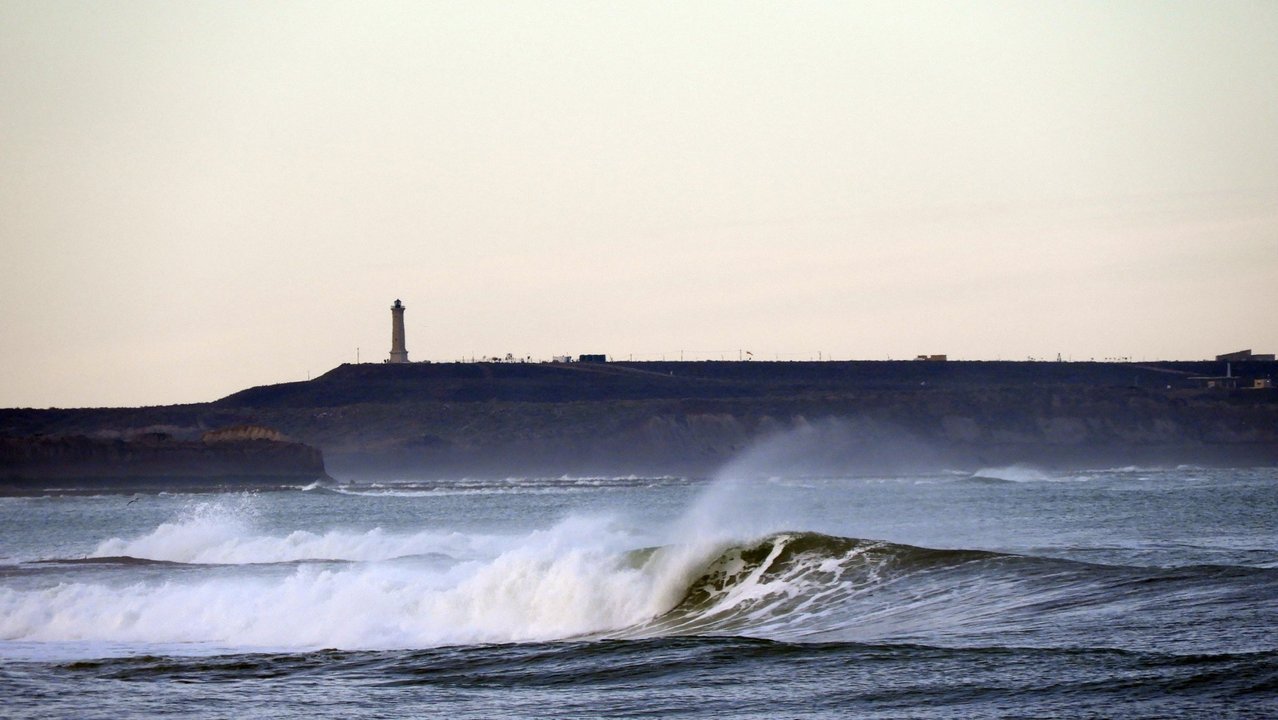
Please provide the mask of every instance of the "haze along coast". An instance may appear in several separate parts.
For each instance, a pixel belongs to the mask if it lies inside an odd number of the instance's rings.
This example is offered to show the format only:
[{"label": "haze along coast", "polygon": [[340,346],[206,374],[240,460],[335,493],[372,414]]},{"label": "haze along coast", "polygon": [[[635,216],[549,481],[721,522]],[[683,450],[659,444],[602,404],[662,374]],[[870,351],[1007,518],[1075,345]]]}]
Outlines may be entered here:
[{"label": "haze along coast", "polygon": [[[208,403],[144,408],[0,409],[0,484],[12,490],[83,478],[102,483],[131,474],[152,477],[183,472],[201,481],[296,482],[333,478],[339,481],[481,477],[664,475],[709,476],[729,466],[734,473],[819,475],[977,469],[1018,464],[1048,468],[1191,464],[1241,466],[1278,463],[1278,364],[1269,356],[1238,354],[1213,361],[1159,362],[991,362],[946,360],[814,362],[611,362],[599,355],[545,362],[412,363],[403,352],[400,362],[344,364],[312,380],[254,387]],[[233,428],[262,428],[245,436],[218,447],[216,432]]]}]

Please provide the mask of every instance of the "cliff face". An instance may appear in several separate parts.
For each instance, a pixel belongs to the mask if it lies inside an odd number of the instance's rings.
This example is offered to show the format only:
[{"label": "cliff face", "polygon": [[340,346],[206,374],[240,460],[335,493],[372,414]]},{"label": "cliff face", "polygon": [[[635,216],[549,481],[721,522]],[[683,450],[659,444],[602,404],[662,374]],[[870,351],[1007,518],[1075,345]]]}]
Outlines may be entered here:
[{"label": "cliff face", "polygon": [[324,446],[335,474],[492,473],[647,473],[710,474],[747,456],[771,473],[804,471],[809,474],[906,471],[930,469],[975,469],[994,464],[1028,463],[1046,466],[1089,467],[1136,464],[1278,464],[1278,406],[1272,393],[1240,396],[1198,394],[1172,395],[1132,389],[1050,389],[868,392],[850,395],[737,400],[625,401],[557,404],[512,403],[368,405],[275,418]]},{"label": "cliff face", "polygon": [[53,481],[72,487],[95,487],[159,483],[234,483],[309,482],[327,477],[321,451],[299,443],[257,439],[210,442],[176,440],[161,433],[151,433],[130,440],[91,438],[82,436],[42,437],[0,437],[0,487],[15,490],[40,486]]},{"label": "cliff face", "polygon": [[[1194,376],[1226,374],[1224,363],[928,363],[924,362],[756,363],[632,363],[553,365],[447,364],[343,366],[310,382],[253,388],[208,405],[136,409],[0,411],[0,433],[82,435],[105,439],[151,430],[167,432],[178,442],[194,442],[211,429],[238,424],[266,424],[323,451],[331,472],[339,478],[555,474],[711,474],[725,468],[809,474],[967,468],[1009,463],[1087,467],[1139,464],[1278,464],[1278,390],[1204,390]],[[1278,374],[1278,363],[1251,363],[1231,370],[1245,381]],[[267,436],[253,429],[209,435],[238,441]],[[214,462],[193,454],[189,462],[205,468]]]}]

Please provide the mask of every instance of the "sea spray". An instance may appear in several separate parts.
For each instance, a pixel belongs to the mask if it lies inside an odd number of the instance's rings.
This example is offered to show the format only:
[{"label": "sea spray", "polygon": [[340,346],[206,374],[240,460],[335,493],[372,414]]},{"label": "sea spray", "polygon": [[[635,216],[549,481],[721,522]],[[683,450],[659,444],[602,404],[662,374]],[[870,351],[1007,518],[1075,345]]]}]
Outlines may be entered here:
[{"label": "sea spray", "polygon": [[441,555],[459,560],[489,556],[506,547],[513,537],[497,534],[464,533],[448,530],[427,530],[405,533],[390,533],[377,526],[367,530],[333,529],[322,532],[295,530],[282,535],[264,532],[257,527],[259,517],[254,494],[196,502],[182,508],[173,519],[163,522],[150,531],[131,538],[115,537],[99,542],[87,557],[96,558],[120,557],[193,564],[221,564],[230,565],[317,561],[376,561],[415,556]]},{"label": "sea spray", "polygon": [[516,642],[625,634],[680,604],[704,569],[728,548],[788,527],[800,527],[811,508],[792,504],[793,493],[773,481],[724,474],[663,527],[647,527],[639,535],[622,519],[603,514],[569,516],[542,530],[505,534],[463,533],[442,528],[389,532],[382,529],[263,530],[256,495],[245,494],[192,503],[148,532],[98,542],[92,558],[130,558],[223,568],[164,575],[164,581],[109,585],[89,576],[54,588],[10,591],[0,599],[0,637],[12,640],[66,640],[289,648],[413,648],[465,643]]},{"label": "sea spray", "polygon": [[427,531],[405,534],[391,534],[378,527],[363,531],[332,530],[321,533],[299,530],[283,535],[262,535],[243,531],[245,527],[202,520],[188,523],[166,523],[150,533],[130,540],[115,538],[100,543],[89,557],[124,557],[194,564],[257,564],[314,561],[376,561],[431,555],[463,559],[483,556],[487,552],[508,542],[508,538],[497,535],[468,535],[452,531]]},{"label": "sea spray", "polygon": [[[255,536],[240,523],[217,524],[217,513],[201,509],[136,540],[103,542],[99,549],[107,557],[143,553],[156,560],[185,556],[189,561],[226,563],[222,568],[167,576],[163,581],[119,585],[91,579],[26,590],[0,589],[0,639],[26,641],[85,641],[139,643],[188,643],[218,646],[288,648],[414,648],[463,643],[519,642],[577,637],[630,627],[670,608],[694,565],[706,559],[655,551],[638,564],[633,561],[635,538],[610,517],[571,517],[548,529],[489,543],[490,556],[437,561],[428,540],[454,537],[440,532],[390,538],[379,532],[330,533],[295,544],[296,532],[284,537]],[[319,555],[361,554],[332,546],[342,540],[377,546],[377,555],[392,555],[407,548],[422,552],[414,556],[340,564],[294,560],[292,550],[318,550]],[[175,550],[162,552],[164,542],[174,542]]]},{"label": "sea spray", "polygon": [[823,418],[811,420],[801,416],[791,418],[789,427],[766,435],[734,457],[718,471],[717,476],[747,479],[845,477],[940,470],[944,464],[933,447],[904,429],[882,421],[868,418]]},{"label": "sea spray", "polygon": [[[676,606],[707,564],[734,546],[790,529],[813,527],[820,510],[818,496],[811,493],[795,494],[781,479],[788,476],[774,474],[781,465],[798,464],[801,457],[811,460],[816,449],[838,443],[843,450],[852,428],[846,424],[832,421],[813,424],[803,421],[794,429],[776,433],[757,443],[722,468],[679,516],[670,522],[662,549],[653,556],[654,575],[661,579],[653,588],[653,606],[667,610]],[[829,464],[822,461],[816,465],[808,464],[810,470],[825,472]]]},{"label": "sea spray", "polygon": [[182,508],[175,519],[163,523],[145,535],[131,540],[112,538],[101,542],[89,556],[94,557],[130,557],[153,560],[192,563],[225,561],[206,557],[212,548],[223,548],[237,543],[249,533],[250,521],[255,511],[250,493],[194,503]]}]

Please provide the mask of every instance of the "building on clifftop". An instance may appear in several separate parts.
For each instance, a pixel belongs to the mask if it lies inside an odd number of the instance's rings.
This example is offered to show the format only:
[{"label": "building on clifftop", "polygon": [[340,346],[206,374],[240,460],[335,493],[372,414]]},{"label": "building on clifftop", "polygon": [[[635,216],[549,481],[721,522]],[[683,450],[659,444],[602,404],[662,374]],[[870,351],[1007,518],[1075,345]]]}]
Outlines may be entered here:
[{"label": "building on clifftop", "polygon": [[397,298],[391,307],[392,317],[392,345],[387,363],[409,363],[405,342],[405,335],[403,318],[405,307]]}]

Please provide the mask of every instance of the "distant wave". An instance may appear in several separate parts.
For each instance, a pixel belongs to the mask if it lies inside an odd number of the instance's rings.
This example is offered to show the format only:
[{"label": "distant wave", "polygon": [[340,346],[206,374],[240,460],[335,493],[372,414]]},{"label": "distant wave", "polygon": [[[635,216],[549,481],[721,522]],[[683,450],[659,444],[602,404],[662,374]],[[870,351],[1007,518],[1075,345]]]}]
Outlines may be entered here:
[{"label": "distant wave", "polygon": [[38,565],[71,565],[128,566],[157,566],[180,565],[184,563],[127,556],[104,556],[102,557],[59,558],[33,561],[29,564]]},{"label": "distant wave", "polygon": [[408,480],[311,486],[301,489],[307,491],[359,497],[433,497],[456,496],[565,494],[595,491],[601,489],[649,488],[688,484],[695,481],[675,476],[650,477],[632,476],[597,476],[523,477],[499,479],[466,479],[435,481]]},{"label": "distant wave", "polygon": [[1019,483],[1032,482],[1047,482],[1053,480],[1052,476],[1040,470],[1028,466],[1015,465],[1011,466],[982,468],[971,474],[970,479],[975,481]]},{"label": "distant wave", "polygon": [[162,523],[149,532],[136,537],[104,539],[87,557],[90,561],[125,557],[143,561],[217,565],[240,565],[286,563],[304,561],[335,561],[370,562],[417,556],[447,556],[458,560],[489,555],[502,541],[500,536],[468,534],[448,531],[423,531],[411,533],[395,533],[376,528],[365,530],[330,530],[323,532],[296,530],[284,535],[263,534],[255,529],[250,521],[252,516],[236,497],[196,504],[181,517]]},{"label": "distant wave", "polygon": [[354,489],[348,488],[332,488],[330,492],[342,495],[362,497],[434,497],[492,495],[535,495],[568,494],[590,492],[593,488],[578,486],[535,486],[471,487],[437,486],[428,487],[412,486],[388,487]]}]

